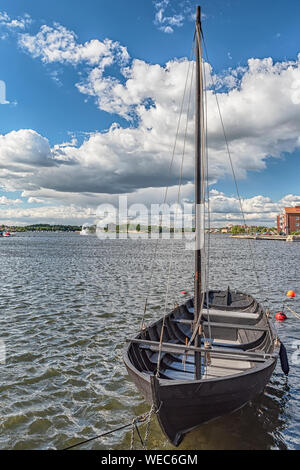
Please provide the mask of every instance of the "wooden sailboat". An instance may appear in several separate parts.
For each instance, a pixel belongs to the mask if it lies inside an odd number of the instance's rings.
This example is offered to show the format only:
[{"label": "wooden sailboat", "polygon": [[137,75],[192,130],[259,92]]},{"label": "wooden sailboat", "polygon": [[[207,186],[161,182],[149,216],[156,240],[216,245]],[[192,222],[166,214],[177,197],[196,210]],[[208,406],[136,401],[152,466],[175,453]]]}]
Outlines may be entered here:
[{"label": "wooden sailboat", "polygon": [[[211,420],[240,408],[263,391],[275,368],[280,346],[275,330],[262,306],[251,296],[240,292],[215,290],[204,291],[202,249],[199,243],[199,249],[195,249],[195,281],[194,298],[179,306],[159,320],[142,329],[126,346],[124,353],[124,361],[130,376],[147,401],[155,407],[157,418],[164,433],[173,445],[178,446],[186,433]],[[204,179],[202,172],[203,107],[202,103],[203,85],[201,66],[201,10],[198,6],[196,21],[196,66],[195,165],[195,194],[196,238],[200,237],[199,230],[201,220],[199,207],[203,204],[204,193],[203,189]]]}]

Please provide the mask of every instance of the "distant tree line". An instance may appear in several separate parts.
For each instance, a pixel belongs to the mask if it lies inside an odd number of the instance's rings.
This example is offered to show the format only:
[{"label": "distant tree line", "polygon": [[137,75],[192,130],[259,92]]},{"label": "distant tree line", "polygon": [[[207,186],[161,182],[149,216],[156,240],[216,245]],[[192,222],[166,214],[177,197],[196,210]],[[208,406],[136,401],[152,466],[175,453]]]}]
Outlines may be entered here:
[{"label": "distant tree line", "polygon": [[[162,233],[163,231],[167,232],[168,231],[171,233],[175,233],[175,228],[173,227],[169,227],[169,228],[161,226],[152,226],[150,225],[146,226],[142,226],[138,223],[135,227],[131,224],[124,224],[120,226],[121,225],[106,226],[104,229],[105,232],[114,231],[117,233],[123,232],[127,232],[127,233],[132,231],[141,232],[147,233],[156,232]],[[177,232],[182,231],[184,234],[185,230],[183,227],[181,228],[177,228],[176,230]],[[194,230],[196,229],[192,228],[192,232],[196,231]],[[191,230],[186,230],[188,232]]]},{"label": "distant tree line", "polygon": [[277,232],[277,230],[274,226],[273,228],[262,226],[257,226],[245,227],[240,225],[239,225],[232,226],[231,231],[231,232],[235,234],[244,233],[264,233]]},{"label": "distant tree line", "polygon": [[[24,227],[16,226],[6,227],[9,231],[16,232],[54,232],[58,231],[67,232],[72,232],[79,231],[81,230],[81,226],[66,225],[62,225],[56,224],[57,225],[43,224],[31,224],[33,225],[22,226]],[[2,226],[3,228],[4,230],[4,226]],[[1,231],[1,226],[0,229]]]}]

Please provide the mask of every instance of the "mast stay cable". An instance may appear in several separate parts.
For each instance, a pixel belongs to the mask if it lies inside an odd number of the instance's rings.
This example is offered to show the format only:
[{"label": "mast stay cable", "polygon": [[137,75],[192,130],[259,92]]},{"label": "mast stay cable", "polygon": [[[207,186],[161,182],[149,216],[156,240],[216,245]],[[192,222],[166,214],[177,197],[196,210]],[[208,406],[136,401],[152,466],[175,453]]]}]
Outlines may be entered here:
[{"label": "mast stay cable", "polygon": [[[220,118],[222,130],[225,142],[227,152],[233,177],[237,195],[239,203],[240,211],[245,228],[246,228],[246,220],[242,202],[235,172],[231,153],[227,136],[225,128],[224,122],[216,89],[216,83],[213,75],[210,74],[213,87],[214,94],[216,101],[218,112]],[[264,299],[263,297],[262,289],[257,268],[256,266],[255,259],[251,243],[249,239],[247,239],[251,258],[253,266],[253,270],[256,278],[257,285],[261,298],[262,303],[267,302],[267,306],[269,307],[269,298]],[[210,63],[203,31],[201,30],[202,37],[205,51],[207,62]]]},{"label": "mast stay cable", "polygon": [[[187,88],[188,80],[190,72],[190,69],[192,61],[191,60],[194,54],[194,41],[190,52],[188,69],[185,82],[184,90],[181,102],[180,111],[178,120],[176,134],[172,154],[168,175],[168,180],[167,184],[165,188],[165,192],[163,200],[163,205],[165,204],[167,199],[169,187],[169,183],[171,172],[173,166],[177,144],[184,105]],[[152,286],[154,267],[154,263],[157,257],[157,252],[159,241],[159,237],[158,237],[155,244],[151,262],[150,267],[150,277],[149,281],[148,290],[146,296],[140,329],[143,330],[145,325],[145,318],[147,310],[148,304],[148,300],[151,292]],[[161,215],[160,220],[161,222]]]},{"label": "mast stay cable", "polygon": [[[167,313],[167,309],[169,289],[170,276],[171,272],[171,268],[173,257],[174,248],[175,230],[175,223],[174,225],[174,235],[172,241],[171,248],[171,252],[169,257],[169,261],[167,282],[167,286],[165,298],[164,313],[161,330],[158,355],[156,376],[158,377],[159,375],[162,347],[163,340],[165,327],[165,321]],[[185,130],[184,137],[182,154],[180,172],[179,182],[178,187],[177,202],[175,216],[175,222],[177,219],[178,209],[180,200],[181,188],[182,184],[183,168],[186,146],[187,135],[189,119],[192,87],[194,71],[194,67],[192,67],[191,79],[190,84],[188,99],[188,104],[187,108]]]}]

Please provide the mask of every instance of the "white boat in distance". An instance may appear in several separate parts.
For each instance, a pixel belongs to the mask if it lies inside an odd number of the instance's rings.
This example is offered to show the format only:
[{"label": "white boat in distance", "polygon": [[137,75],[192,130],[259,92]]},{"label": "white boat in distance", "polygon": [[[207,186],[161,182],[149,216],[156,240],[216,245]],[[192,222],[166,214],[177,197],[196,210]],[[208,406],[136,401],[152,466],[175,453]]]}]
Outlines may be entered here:
[{"label": "white boat in distance", "polygon": [[96,226],[92,224],[86,223],[82,225],[82,228],[80,232],[80,235],[91,235],[96,233]]},{"label": "white boat in distance", "polygon": [[89,224],[84,224],[83,223],[82,228],[80,232],[80,235],[89,235],[89,230],[88,232]]}]

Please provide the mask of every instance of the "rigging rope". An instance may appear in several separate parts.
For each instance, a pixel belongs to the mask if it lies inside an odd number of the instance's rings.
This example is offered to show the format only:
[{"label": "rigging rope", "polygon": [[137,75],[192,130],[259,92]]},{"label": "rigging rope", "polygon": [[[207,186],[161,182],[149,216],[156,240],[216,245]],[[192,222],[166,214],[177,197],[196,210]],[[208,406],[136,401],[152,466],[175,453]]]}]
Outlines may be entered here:
[{"label": "rigging rope", "polygon": [[[238,185],[228,141],[224,123],[216,90],[216,84],[213,76],[211,73],[211,79],[213,86],[214,94],[220,119],[226,147],[232,173],[235,185],[240,208],[240,210],[245,228],[247,227],[246,220]],[[254,254],[250,240],[247,239],[253,266],[253,269],[256,279],[258,290],[263,303],[266,302],[269,309],[269,299],[264,299],[261,284],[256,266]],[[200,313],[191,338],[188,344],[190,345],[195,338],[201,322],[201,317],[203,313],[204,296],[202,296],[202,301],[200,309]],[[204,47],[207,60],[209,62],[208,54],[203,32],[197,24],[196,31],[196,35],[199,46],[201,49],[200,33],[203,40]],[[206,111],[205,115],[206,135],[206,148],[205,159],[207,163],[207,152],[208,148],[207,143],[207,100],[206,85],[205,88],[205,107]],[[208,171],[208,162],[207,164],[206,171],[208,208],[209,207]],[[209,324],[209,313],[208,290],[206,285],[204,292],[206,292],[207,306],[208,322]],[[209,271],[209,257],[205,258],[205,270]],[[208,277],[206,271],[204,277],[207,284],[208,282]],[[205,68],[203,65],[205,83],[206,83]],[[208,216],[210,222],[210,210],[208,209]],[[269,333],[271,336],[271,331],[269,327]]]},{"label": "rigging rope", "polygon": [[207,244],[207,250],[204,251],[207,253],[205,268],[206,268],[205,278],[206,280],[206,287],[204,292],[206,292],[206,302],[207,310],[208,326],[209,336],[211,340],[212,338],[210,321],[209,308],[209,296],[210,274],[210,250],[211,236],[210,231],[211,227],[210,214],[210,205],[209,180],[209,175],[208,152],[208,131],[207,133],[208,125],[208,114],[207,107],[208,109],[207,100],[207,84],[205,68],[205,63],[203,66],[205,104],[205,151],[206,173],[207,211],[207,225],[208,229]]},{"label": "rigging rope", "polygon": [[[173,165],[177,143],[179,132],[182,114],[183,114],[183,110],[187,87],[190,70],[191,63],[191,59],[194,53],[194,43],[191,49],[188,68],[181,104],[176,133],[172,154],[168,175],[168,182],[166,186],[163,201],[163,206],[166,202],[169,188],[169,183],[171,172]],[[153,274],[154,261],[156,260],[157,250],[159,241],[159,237],[158,237],[155,244],[152,258],[150,266],[150,275],[148,291],[146,297],[141,324],[141,330],[143,330],[145,323],[145,317],[147,309],[148,303],[148,299],[150,295],[152,286]],[[160,226],[161,224],[161,215],[160,217]]]},{"label": "rigging rope", "polygon": [[[208,181],[208,153],[207,120],[207,92],[205,66],[200,59],[200,66],[203,70],[203,78],[200,72],[201,81],[204,79],[205,87],[205,113],[203,109],[203,99],[201,103],[203,115],[205,116],[205,122],[201,129],[201,152],[206,157],[202,159],[202,175],[206,176],[207,204],[207,214],[210,230],[210,203]],[[245,215],[234,168],[231,153],[223,119],[217,94],[215,79],[211,73],[211,78],[219,116],[223,133],[227,152],[235,185],[242,218],[245,228],[247,227]],[[174,239],[173,239],[170,259],[169,264],[165,302],[163,319],[160,337],[156,375],[158,376],[159,372],[163,339],[165,326],[165,321],[167,310],[171,265],[174,247]],[[206,294],[208,321],[209,324],[209,305],[208,290],[210,266],[209,263],[210,239],[210,233],[208,239],[207,252],[208,256],[204,253],[203,287]],[[169,178],[172,170],[179,132],[190,68],[190,62],[185,84],[175,140],[169,172]],[[149,289],[146,298],[142,320],[141,329],[144,329],[144,324],[148,301],[152,285],[153,271],[153,267],[156,257],[159,237],[156,242],[150,269],[150,274]],[[194,340],[198,331],[205,337],[203,329],[200,328],[203,311],[205,295],[202,295],[198,319],[194,326],[192,335],[188,343],[189,346]],[[180,195],[182,178],[183,164],[189,112],[191,89],[190,88],[186,127],[185,131],[183,152],[180,171],[180,177],[177,203],[176,216],[177,214],[178,206]],[[194,36],[197,41],[201,52],[201,38],[202,36],[206,57],[209,63],[209,59],[207,49],[202,29],[197,24]],[[248,239],[249,248],[257,284],[261,298],[263,298],[262,294],[262,290],[251,244]],[[163,204],[166,203],[169,186],[167,183]],[[205,184],[202,188],[204,192],[204,220],[205,218]],[[210,324],[209,326],[209,333],[211,337]],[[265,298],[265,300],[269,305],[269,300]],[[194,48],[193,44],[191,56]]]},{"label": "rigging rope", "polygon": [[[175,230],[174,226],[174,235],[172,239],[171,250],[169,261],[167,282],[167,286],[165,300],[164,313],[160,337],[158,356],[156,376],[159,376],[160,365],[161,359],[162,345],[165,327],[165,321],[167,313],[167,309],[169,289],[169,285],[171,270],[171,266],[173,258],[174,246]],[[177,198],[177,203],[175,215],[175,221],[177,220],[178,208],[180,200],[181,188],[182,184],[183,166],[185,154],[186,146],[187,132],[189,119],[191,99],[192,84],[193,82],[194,66],[192,70],[190,86],[188,100],[188,105],[187,109],[185,131],[183,145],[180,173]]]},{"label": "rigging rope", "polygon": [[[203,294],[201,297],[201,302],[198,316],[197,321],[193,327],[193,332],[189,341],[188,346],[194,341],[198,332],[200,333],[200,338],[202,333],[205,338],[204,330],[200,328],[205,296]],[[196,26],[196,34],[195,34],[199,49],[200,57],[200,61],[199,65],[200,69],[200,78],[201,88],[203,87],[202,64],[202,49],[201,45],[200,34],[202,33],[202,29],[200,29],[198,23]],[[201,128],[201,149],[202,155],[205,155],[205,143],[206,143],[204,131],[204,125]],[[203,193],[202,196],[202,200],[206,199],[205,198],[205,185],[203,184],[201,189]],[[205,175],[204,166],[204,158],[201,162],[202,166],[202,175]],[[204,276],[204,293],[206,289],[206,276]],[[204,114],[203,109],[203,100],[201,100],[202,114]],[[202,227],[202,228],[205,233],[205,227]],[[206,266],[206,257],[204,260]],[[195,307],[195,301],[194,303],[194,309]]]},{"label": "rigging rope", "polygon": [[[245,215],[243,208],[242,200],[240,194],[232,158],[228,140],[222,115],[220,107],[219,101],[216,90],[216,83],[214,78],[212,74],[210,74],[217,106],[218,112],[220,119],[224,138],[231,169],[233,176],[241,213],[242,218],[245,228],[247,227]],[[269,308],[270,303],[268,298],[264,299],[261,284],[259,278],[258,271],[256,267],[255,259],[251,243],[249,239],[247,239],[253,266],[253,270],[256,278],[257,285],[262,303],[266,302]],[[207,62],[209,62],[209,58],[206,45],[205,39],[202,31],[201,31]]]}]

